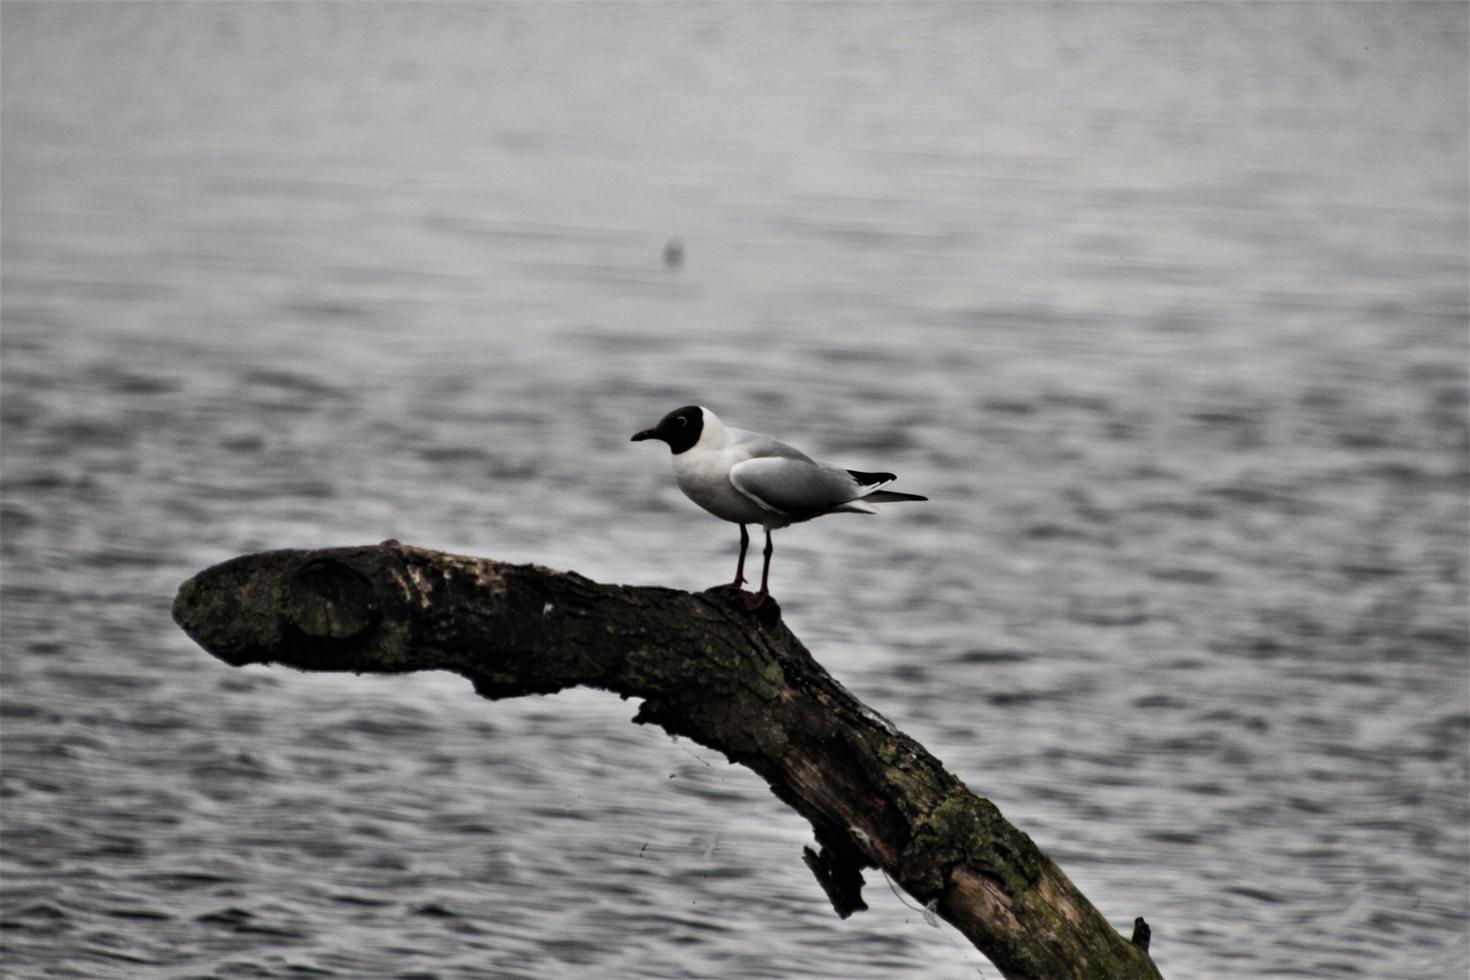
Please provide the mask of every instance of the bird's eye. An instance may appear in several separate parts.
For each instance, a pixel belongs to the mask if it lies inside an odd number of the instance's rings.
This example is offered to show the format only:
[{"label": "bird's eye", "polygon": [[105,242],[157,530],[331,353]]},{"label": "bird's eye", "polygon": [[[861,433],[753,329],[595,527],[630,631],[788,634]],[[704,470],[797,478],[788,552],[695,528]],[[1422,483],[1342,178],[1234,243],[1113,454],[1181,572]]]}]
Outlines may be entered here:
[{"label": "bird's eye", "polygon": [[687,426],[688,422],[688,418],[683,416],[679,416],[676,420],[679,426]]}]

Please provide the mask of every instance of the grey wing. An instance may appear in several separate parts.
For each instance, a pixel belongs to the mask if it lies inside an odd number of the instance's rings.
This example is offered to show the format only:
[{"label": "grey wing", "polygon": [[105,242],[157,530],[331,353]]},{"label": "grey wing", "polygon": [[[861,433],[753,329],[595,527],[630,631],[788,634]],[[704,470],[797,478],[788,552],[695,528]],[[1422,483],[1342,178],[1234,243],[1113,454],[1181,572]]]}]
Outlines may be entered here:
[{"label": "grey wing", "polygon": [[735,489],[765,509],[800,520],[824,514],[860,496],[862,489],[857,482],[847,471],[819,464],[804,456],[795,457],[763,457],[745,460],[731,467],[729,478]]},{"label": "grey wing", "polygon": [[732,443],[749,458],[776,458],[791,459],[815,463],[810,457],[793,447],[770,436],[745,430],[732,428],[728,430],[732,438]]}]

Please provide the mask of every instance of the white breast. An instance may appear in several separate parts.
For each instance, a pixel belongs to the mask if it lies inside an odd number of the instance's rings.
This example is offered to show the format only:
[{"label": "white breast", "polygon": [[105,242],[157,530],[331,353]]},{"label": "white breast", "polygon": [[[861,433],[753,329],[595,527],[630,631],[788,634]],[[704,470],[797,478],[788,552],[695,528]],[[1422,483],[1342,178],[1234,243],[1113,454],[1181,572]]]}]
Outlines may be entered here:
[{"label": "white breast", "polygon": [[766,524],[773,527],[782,526],[787,522],[735,490],[728,478],[730,466],[745,456],[734,448],[702,451],[697,447],[674,457],[674,470],[678,487],[694,502],[712,514],[730,522]]}]

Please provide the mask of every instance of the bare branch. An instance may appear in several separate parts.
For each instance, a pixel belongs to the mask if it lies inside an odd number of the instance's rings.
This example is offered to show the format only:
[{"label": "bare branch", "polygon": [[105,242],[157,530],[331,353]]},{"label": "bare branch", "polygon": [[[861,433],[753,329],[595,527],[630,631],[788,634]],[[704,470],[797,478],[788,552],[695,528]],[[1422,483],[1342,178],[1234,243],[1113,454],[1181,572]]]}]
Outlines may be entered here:
[{"label": "bare branch", "polygon": [[312,671],[397,672],[448,669],[469,678],[479,694],[494,700],[587,685],[643,701],[634,722],[654,723],[723,753],[763,777],[776,795],[812,823],[820,851],[807,850],[804,859],[841,917],[864,908],[862,868],[879,867],[915,899],[954,925],[1009,978],[1157,978],[1143,926],[1131,941],[1114,930],[1049,858],[984,799],[973,794],[918,743],[898,731],[834,680],[784,625],[774,602],[750,612],[720,593],[696,594],[667,589],[602,585],[571,573],[423,550],[388,541],[378,546],[250,554],[210,568],[182,585],[174,606],[174,619],[204,648],[229,664],[280,663]]}]

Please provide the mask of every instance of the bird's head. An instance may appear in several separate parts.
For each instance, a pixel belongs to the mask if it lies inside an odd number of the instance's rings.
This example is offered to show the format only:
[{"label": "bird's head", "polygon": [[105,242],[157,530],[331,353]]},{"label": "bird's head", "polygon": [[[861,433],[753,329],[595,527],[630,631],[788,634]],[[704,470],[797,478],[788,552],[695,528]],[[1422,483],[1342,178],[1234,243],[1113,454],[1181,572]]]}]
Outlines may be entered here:
[{"label": "bird's head", "polygon": [[699,406],[690,405],[674,410],[665,416],[654,428],[643,430],[633,435],[631,441],[641,441],[649,439],[661,440],[668,444],[673,454],[679,454],[693,447],[699,440],[705,426],[706,411]]}]

